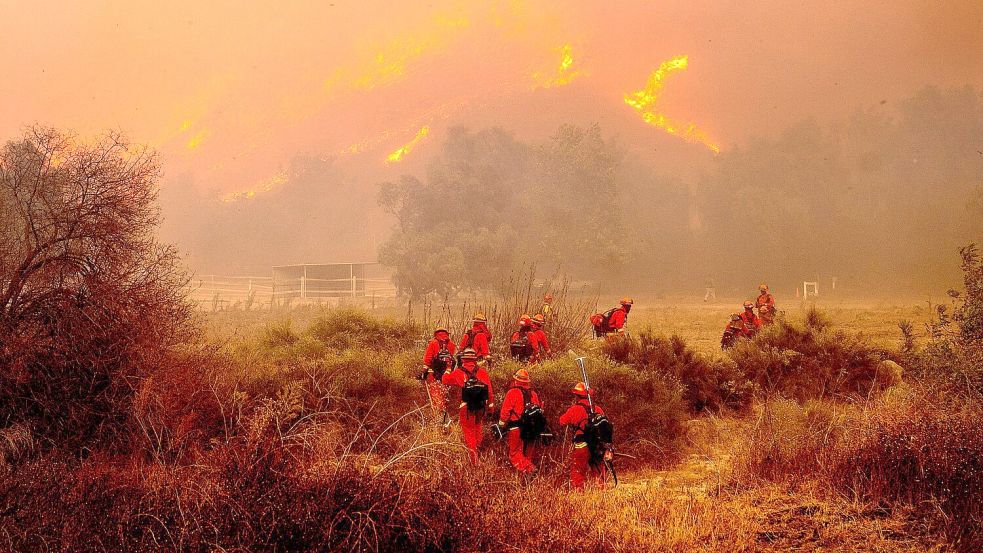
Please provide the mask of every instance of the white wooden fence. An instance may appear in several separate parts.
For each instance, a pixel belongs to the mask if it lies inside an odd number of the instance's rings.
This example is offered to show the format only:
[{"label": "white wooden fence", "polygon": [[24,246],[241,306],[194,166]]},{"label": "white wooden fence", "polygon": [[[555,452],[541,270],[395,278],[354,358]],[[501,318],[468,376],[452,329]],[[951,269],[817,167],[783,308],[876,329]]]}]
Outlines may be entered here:
[{"label": "white wooden fence", "polygon": [[343,301],[371,302],[374,306],[376,301],[395,297],[397,290],[389,279],[372,278],[316,279],[302,276],[294,279],[278,279],[274,281],[273,277],[206,275],[198,275],[191,280],[189,297],[199,308],[214,311],[230,309],[267,309],[274,305],[334,304]]}]

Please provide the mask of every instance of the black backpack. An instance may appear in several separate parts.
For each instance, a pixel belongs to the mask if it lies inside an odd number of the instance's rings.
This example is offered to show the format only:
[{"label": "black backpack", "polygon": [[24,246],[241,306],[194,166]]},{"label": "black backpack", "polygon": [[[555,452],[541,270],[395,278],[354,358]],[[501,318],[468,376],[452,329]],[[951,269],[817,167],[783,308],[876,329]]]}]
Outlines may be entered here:
[{"label": "black backpack", "polygon": [[587,415],[587,419],[584,425],[583,432],[583,439],[586,443],[591,455],[592,461],[596,461],[602,459],[605,451],[610,446],[613,441],[613,425],[604,414],[594,412],[590,407],[582,405]]},{"label": "black backpack", "polygon": [[439,380],[446,371],[454,367],[454,359],[445,345],[431,361],[431,368],[433,371],[435,380]]},{"label": "black backpack", "polygon": [[591,321],[596,331],[605,333],[611,331],[610,324],[610,319],[614,312],[620,308],[615,307],[601,314],[597,314],[591,317]]},{"label": "black backpack", "polygon": [[488,385],[476,378],[477,369],[473,374],[462,367],[462,369],[468,377],[463,386],[461,392],[461,399],[467,406],[468,412],[477,412],[483,410],[486,406],[489,399],[489,394]]},{"label": "black backpack", "polygon": [[531,397],[531,391],[524,388],[518,388],[523,395],[524,409],[520,416],[519,422],[520,438],[525,441],[529,441],[537,439],[546,430],[547,422],[545,415],[541,407],[537,404],[532,402]]},{"label": "black backpack", "polygon": [[523,362],[527,361],[533,356],[534,350],[528,335],[528,331],[519,331],[518,336],[510,345],[510,353],[511,357],[518,361]]}]

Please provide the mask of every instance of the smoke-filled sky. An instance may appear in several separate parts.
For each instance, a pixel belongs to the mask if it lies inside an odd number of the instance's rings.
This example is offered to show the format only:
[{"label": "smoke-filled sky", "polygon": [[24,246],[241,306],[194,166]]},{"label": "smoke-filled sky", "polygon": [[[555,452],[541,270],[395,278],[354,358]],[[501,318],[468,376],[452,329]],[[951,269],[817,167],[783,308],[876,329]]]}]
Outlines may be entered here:
[{"label": "smoke-filled sky", "polygon": [[[859,106],[882,106],[928,85],[983,87],[983,4],[979,0],[751,2],[677,0],[657,2],[379,2],[375,1],[261,2],[0,1],[0,137],[14,138],[26,124],[41,123],[74,130],[85,136],[112,128],[160,150],[166,176],[185,175],[184,183],[226,194],[275,186],[294,155],[363,159],[365,166],[384,167],[387,156],[420,135],[400,163],[428,156],[449,124],[499,125],[524,137],[544,137],[560,123],[600,121],[605,132],[627,137],[664,133],[652,124],[661,121],[705,150],[700,141],[726,151],[757,135],[772,135],[794,121],[812,117],[822,123],[843,118]],[[626,93],[644,94],[651,74],[663,63],[687,55],[685,68],[665,66],[653,103],[633,107],[625,102]]]}]

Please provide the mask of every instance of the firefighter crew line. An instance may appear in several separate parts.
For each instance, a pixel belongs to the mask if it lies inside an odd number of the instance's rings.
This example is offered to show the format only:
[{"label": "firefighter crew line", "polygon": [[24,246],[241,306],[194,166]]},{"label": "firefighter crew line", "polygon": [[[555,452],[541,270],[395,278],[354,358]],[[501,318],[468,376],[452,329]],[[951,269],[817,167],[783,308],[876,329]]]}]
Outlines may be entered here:
[{"label": "firefighter crew line", "polygon": [[[448,428],[451,420],[448,414],[448,387],[460,388],[461,402],[457,411],[463,439],[471,463],[477,464],[483,435],[483,421],[496,413],[492,382],[485,367],[490,361],[490,345],[492,338],[485,315],[478,312],[473,318],[471,327],[455,345],[446,327],[436,327],[424,355],[424,371],[421,375],[432,409],[442,414],[444,429]],[[570,387],[571,404],[558,419],[559,427],[572,429],[573,446],[569,461],[571,487],[579,490],[588,485],[603,487],[608,471],[617,480],[613,462],[613,425],[597,402],[594,392],[590,387],[584,358],[576,358],[583,379]],[[491,431],[497,439],[506,441],[509,462],[520,475],[535,475],[542,447],[550,445],[554,436],[546,417],[542,400],[532,387],[530,373],[525,367],[514,371]],[[534,316],[522,315],[517,321],[518,329],[510,336],[509,355],[517,361],[533,365],[553,355],[545,327],[553,315],[552,294],[546,294],[541,312]],[[773,324],[777,313],[775,300],[766,284],[760,284],[757,301],[745,300],[743,313],[732,313],[721,340],[722,349],[733,347],[739,340],[752,338],[763,326]],[[634,301],[625,296],[615,308],[589,316],[595,338],[611,338],[627,332],[626,323]]]},{"label": "firefighter crew line", "polygon": [[[471,326],[456,345],[446,327],[436,327],[424,355],[424,371],[421,376],[432,410],[441,413],[444,429],[450,425],[448,387],[459,388],[461,401],[458,410],[458,419],[470,462],[477,464],[483,435],[483,421],[496,413],[493,385],[485,367],[490,359],[491,334],[484,314],[478,313],[473,317]],[[594,392],[590,387],[583,358],[578,358],[583,380],[573,384],[570,390],[571,406],[557,419],[560,426],[572,429],[573,448],[570,460],[570,481],[573,489],[582,489],[587,485],[602,486],[609,471],[616,480],[613,462],[613,426],[596,400]],[[520,475],[530,476],[536,473],[542,447],[550,445],[554,436],[546,417],[542,400],[532,386],[529,372],[525,367],[514,371],[491,431],[494,437],[506,440],[509,462]],[[509,355],[517,361],[533,365],[553,355],[545,327],[553,312],[551,294],[544,297],[543,312],[534,316],[522,315],[517,322],[518,327],[510,337]],[[606,337],[624,332],[628,314],[633,303],[632,298],[623,298],[617,307],[590,317],[595,337]]]}]

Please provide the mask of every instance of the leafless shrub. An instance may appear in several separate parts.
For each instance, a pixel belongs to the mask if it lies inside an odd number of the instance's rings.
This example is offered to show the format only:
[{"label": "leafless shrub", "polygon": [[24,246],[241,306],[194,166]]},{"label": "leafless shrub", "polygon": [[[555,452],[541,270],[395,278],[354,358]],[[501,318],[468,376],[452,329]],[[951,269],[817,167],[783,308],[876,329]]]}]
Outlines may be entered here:
[{"label": "leafless shrub", "polygon": [[129,402],[139,380],[163,366],[171,349],[189,335],[189,308],[183,296],[186,279],[173,248],[159,244],[152,235],[159,218],[154,204],[158,167],[153,154],[127,144],[119,135],[110,135],[93,144],[80,144],[70,136],[50,129],[32,128],[17,142],[8,143],[0,152],[0,273],[0,387],[0,405],[9,423],[27,422],[41,438],[69,447],[80,447],[96,439],[118,441],[128,424]]}]

